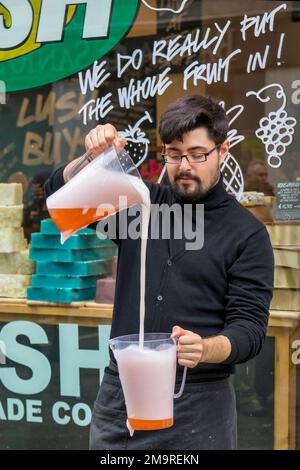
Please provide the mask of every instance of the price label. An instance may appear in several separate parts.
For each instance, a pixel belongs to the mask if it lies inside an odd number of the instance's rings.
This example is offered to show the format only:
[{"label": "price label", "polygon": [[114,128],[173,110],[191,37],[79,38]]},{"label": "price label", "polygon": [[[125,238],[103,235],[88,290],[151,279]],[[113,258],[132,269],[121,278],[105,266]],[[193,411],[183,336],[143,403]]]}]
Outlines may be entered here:
[{"label": "price label", "polygon": [[281,182],[277,184],[277,214],[276,218],[279,220],[300,220],[300,182]]}]

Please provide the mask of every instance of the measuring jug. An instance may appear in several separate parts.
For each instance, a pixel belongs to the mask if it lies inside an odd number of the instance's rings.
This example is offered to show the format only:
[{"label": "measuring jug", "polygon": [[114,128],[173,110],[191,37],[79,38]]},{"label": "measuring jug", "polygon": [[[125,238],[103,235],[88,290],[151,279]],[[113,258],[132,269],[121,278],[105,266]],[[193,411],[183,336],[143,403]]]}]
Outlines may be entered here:
[{"label": "measuring jug", "polygon": [[135,334],[112,338],[109,343],[117,362],[120,379],[125,399],[128,419],[131,430],[156,430],[171,427],[173,423],[173,398],[178,398],[182,395],[186,377],[187,368],[185,367],[180,391],[174,395],[177,357],[176,339],[171,338],[169,333],[145,333],[143,347],[139,343],[139,335]]},{"label": "measuring jug", "polygon": [[79,230],[91,224],[132,206],[143,202],[150,192],[143,182],[139,173],[128,153],[124,150],[118,154],[114,146],[94,159],[63,186],[46,200],[48,210],[53,221],[60,231],[62,243]]}]

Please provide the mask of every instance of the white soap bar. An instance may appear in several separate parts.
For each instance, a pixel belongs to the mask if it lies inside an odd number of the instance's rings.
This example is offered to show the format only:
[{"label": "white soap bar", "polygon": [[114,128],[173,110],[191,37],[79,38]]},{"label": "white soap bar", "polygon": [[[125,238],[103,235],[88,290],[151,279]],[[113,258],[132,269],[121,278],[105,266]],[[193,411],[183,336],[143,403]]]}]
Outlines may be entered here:
[{"label": "white soap bar", "polygon": [[22,251],[10,253],[0,253],[0,274],[33,274],[35,271],[35,262],[29,259],[29,250],[22,250]]},{"label": "white soap bar", "polygon": [[0,206],[0,228],[10,227],[14,228],[21,227],[23,219],[23,205],[14,205],[10,206]]},{"label": "white soap bar", "polygon": [[23,200],[23,189],[21,184],[19,183],[0,183],[0,204],[1,206],[6,205],[18,205],[22,204]]},{"label": "white soap bar", "polygon": [[0,274],[0,297],[24,298],[26,298],[26,290],[31,284],[31,279],[32,279],[31,275],[8,275]]},{"label": "white soap bar", "polygon": [[24,238],[24,232],[23,228],[0,228],[0,253],[8,253],[15,252],[23,250],[28,246]]}]

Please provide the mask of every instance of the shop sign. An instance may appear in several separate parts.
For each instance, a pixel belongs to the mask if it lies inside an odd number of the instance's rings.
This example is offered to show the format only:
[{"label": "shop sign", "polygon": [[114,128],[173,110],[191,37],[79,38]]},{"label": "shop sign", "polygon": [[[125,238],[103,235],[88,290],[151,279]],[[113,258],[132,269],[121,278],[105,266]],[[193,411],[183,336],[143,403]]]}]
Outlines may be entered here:
[{"label": "shop sign", "polygon": [[2,0],[0,4],[0,80],[5,83],[6,91],[11,91],[27,89],[50,83],[66,77],[86,68],[111,50],[128,32],[136,16],[139,4],[139,0],[77,0]]},{"label": "shop sign", "polygon": [[[46,396],[55,377],[52,364],[47,356],[40,351],[41,347],[50,345],[46,330],[40,325],[32,322],[22,321],[15,321],[4,325],[0,331],[1,360],[0,367],[0,422],[13,421],[22,421],[40,423],[49,422],[48,409],[44,409],[43,396]],[[100,385],[105,368],[109,362],[108,345],[110,326],[101,325],[96,329],[98,338],[98,349],[84,349],[79,347],[79,326],[74,324],[60,324],[58,327],[59,347],[58,355],[59,359],[59,368],[58,393],[50,404],[51,419],[54,424],[62,425],[73,424],[80,426],[86,426],[90,424],[92,412],[90,404],[85,403],[82,397],[82,370],[91,369],[98,373]],[[24,378],[24,369],[31,372]],[[98,387],[96,387],[92,394],[96,397]],[[19,340],[23,336],[23,343]],[[3,386],[5,389],[5,399]]]}]

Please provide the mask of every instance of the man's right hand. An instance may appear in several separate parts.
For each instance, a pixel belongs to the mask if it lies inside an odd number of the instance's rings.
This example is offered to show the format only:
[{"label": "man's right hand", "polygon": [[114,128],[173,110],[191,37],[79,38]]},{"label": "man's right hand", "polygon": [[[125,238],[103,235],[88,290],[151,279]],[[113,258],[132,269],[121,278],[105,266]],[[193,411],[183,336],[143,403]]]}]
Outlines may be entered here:
[{"label": "man's right hand", "polygon": [[[118,136],[116,128],[110,124],[106,124],[104,125],[99,125],[88,133],[85,138],[85,146],[87,151],[89,151],[93,158],[94,158],[108,149],[114,144],[116,148],[117,152],[119,152],[123,150],[126,144],[126,139],[122,137]],[[65,168],[63,174],[64,180],[66,183],[69,179],[69,174],[71,170],[78,160],[78,158],[68,164]]]},{"label": "man's right hand", "polygon": [[99,125],[88,133],[85,139],[85,144],[86,150],[90,152],[94,158],[109,148],[114,144],[118,152],[123,150],[126,144],[126,139],[122,137],[119,137],[116,128],[110,124],[103,125]]}]

